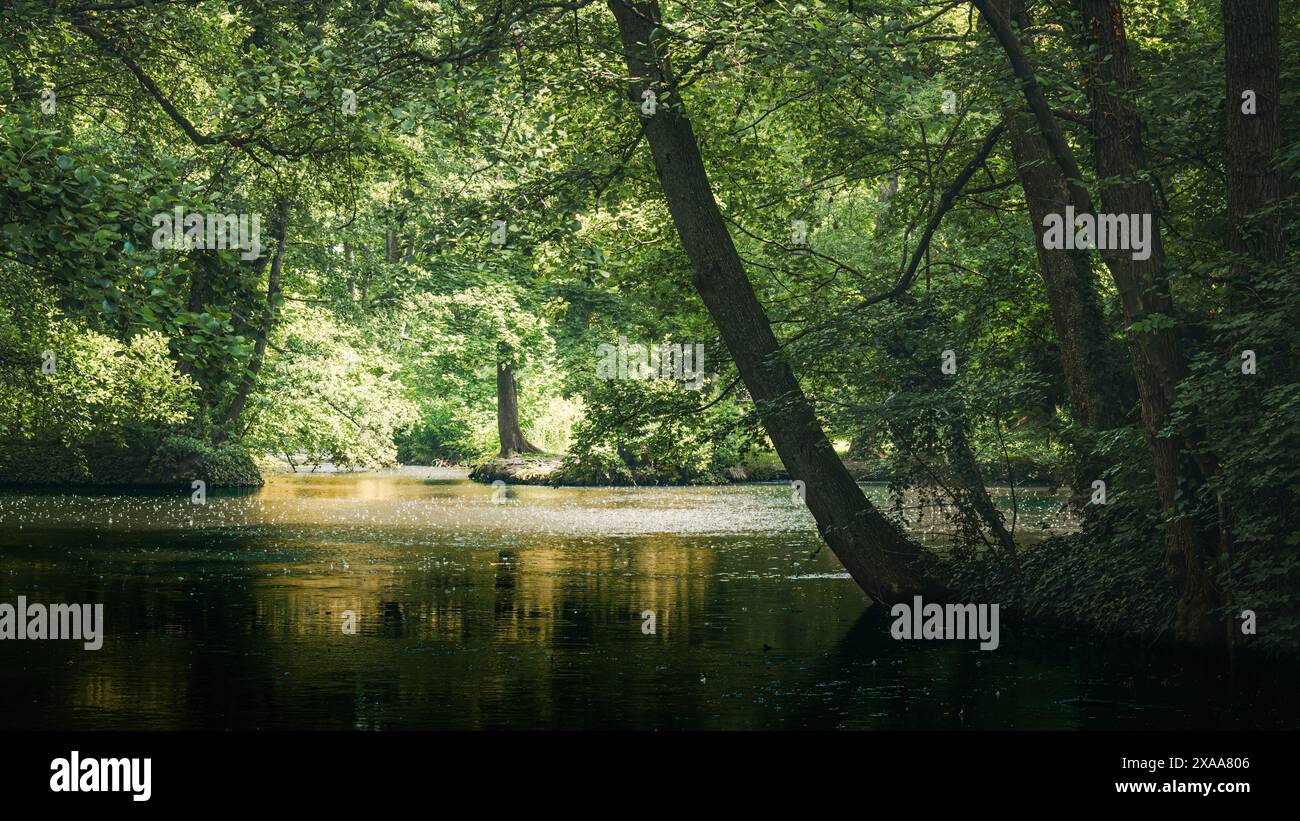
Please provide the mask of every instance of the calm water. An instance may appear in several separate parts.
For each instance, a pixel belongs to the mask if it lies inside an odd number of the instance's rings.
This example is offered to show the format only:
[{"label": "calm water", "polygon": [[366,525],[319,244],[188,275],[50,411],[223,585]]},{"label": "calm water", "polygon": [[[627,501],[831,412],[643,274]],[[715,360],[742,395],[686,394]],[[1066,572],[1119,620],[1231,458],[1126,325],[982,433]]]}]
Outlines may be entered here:
[{"label": "calm water", "polygon": [[[983,653],[967,642],[897,642],[888,637],[888,623],[819,544],[811,518],[784,485],[637,489],[511,488],[495,503],[492,489],[443,470],[411,469],[389,474],[274,477],[255,495],[209,496],[206,507],[190,504],[188,489],[173,495],[0,494],[0,602],[103,602],[107,627],[103,649],[85,652],[78,642],[0,641],[0,728],[994,728],[1297,727],[1294,671],[1223,669],[1195,657],[1169,656],[1003,625],[999,650]],[[1054,497],[1020,491],[1018,524],[1027,536],[1066,529]],[[656,634],[643,634],[643,611],[656,613]],[[357,635],[343,633],[344,610],[357,616]],[[943,539],[922,521],[916,532],[931,542]]]}]

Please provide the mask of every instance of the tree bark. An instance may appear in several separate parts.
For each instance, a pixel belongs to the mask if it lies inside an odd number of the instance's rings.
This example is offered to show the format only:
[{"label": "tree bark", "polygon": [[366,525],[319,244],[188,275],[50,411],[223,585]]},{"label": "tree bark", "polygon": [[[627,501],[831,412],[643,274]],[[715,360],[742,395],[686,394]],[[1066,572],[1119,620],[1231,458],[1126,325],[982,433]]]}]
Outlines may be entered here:
[{"label": "tree bark", "polygon": [[1116,382],[1117,373],[1108,365],[1106,324],[1097,293],[1091,264],[1086,251],[1049,249],[1044,246],[1044,218],[1051,213],[1062,213],[1069,199],[1065,181],[1035,129],[1032,119],[1023,113],[1008,111],[1007,116],[1013,155],[1035,233],[1037,257],[1060,348],[1060,359],[1073,419],[1081,426],[1094,430],[1106,430],[1122,425],[1124,417]]},{"label": "tree bark", "polygon": [[[1135,80],[1129,59],[1121,9],[1116,0],[1079,0],[1086,36],[1094,47],[1087,56],[1087,87],[1097,175],[1107,182],[1100,191],[1106,212],[1117,214],[1152,214],[1151,254],[1147,260],[1133,260],[1130,251],[1112,249],[1101,252],[1117,290],[1127,325],[1160,315],[1172,323],[1174,308],[1169,292],[1154,196],[1149,184],[1138,178],[1144,168],[1139,119],[1130,101]],[[1175,631],[1181,640],[1191,643],[1221,642],[1224,634],[1210,614],[1218,599],[1213,583],[1214,556],[1218,549],[1218,528],[1207,527],[1180,504],[1183,499],[1190,506],[1202,477],[1180,434],[1164,435],[1172,410],[1176,384],[1187,375],[1186,361],[1174,328],[1158,324],[1146,330],[1128,331],[1127,340],[1138,386],[1145,435],[1152,454],[1157,493],[1165,519],[1164,565],[1176,597]],[[990,0],[972,0],[1004,49],[1050,151],[1067,184],[1072,205],[1081,213],[1095,213],[1072,148],[1062,135],[1009,20]]]},{"label": "tree bark", "polygon": [[1016,549],[1014,538],[1007,528],[1002,513],[998,511],[988,491],[985,480],[966,432],[966,423],[963,416],[957,416],[948,427],[947,450],[950,468],[957,483],[966,492],[967,502],[979,521],[996,543],[1003,559],[1014,560]]},{"label": "tree bark", "polygon": [[658,111],[642,123],[673,222],[693,269],[693,283],[716,324],[790,477],[804,482],[805,500],[824,539],[857,583],[875,599],[889,604],[918,595],[941,600],[948,597],[947,587],[938,580],[933,558],[867,501],[833,449],[782,352],[740,260],[715,199],[686,110],[674,92],[675,78],[668,60],[659,53],[651,35],[661,20],[657,2],[608,1],[617,21],[629,72],[635,85],[628,98],[639,102],[641,89],[652,88],[660,94]]},{"label": "tree bark", "polygon": [[[1222,0],[1222,10],[1226,58],[1225,68],[1227,97],[1226,106],[1225,152],[1230,229],[1228,247],[1234,258],[1230,269],[1231,303],[1239,308],[1248,304],[1252,291],[1252,262],[1280,260],[1284,252],[1281,215],[1254,215],[1279,201],[1282,191],[1282,176],[1275,162],[1282,141],[1280,123],[1280,29],[1278,0]],[[1255,113],[1244,113],[1242,94],[1247,91],[1254,91]]]},{"label": "tree bark", "polygon": [[[1116,382],[1119,375],[1107,360],[1107,329],[1096,287],[1092,264],[1086,251],[1046,248],[1044,219],[1050,213],[1062,213],[1071,200],[1067,183],[1035,123],[1033,115],[1014,109],[1005,110],[1013,157],[1035,235],[1037,257],[1060,348],[1060,360],[1073,420],[1080,426],[1093,430],[1105,430],[1120,426],[1125,418]],[[999,11],[1011,14],[1023,31],[1028,27],[1028,19],[1019,0],[998,0]]]},{"label": "tree bark", "polygon": [[[1116,365],[1115,352],[1097,291],[1092,262],[1087,251],[1048,248],[1044,241],[1046,215],[1063,213],[1070,200],[1069,186],[1031,114],[1017,107],[1008,107],[1003,114],[1009,130],[1013,157],[1034,233],[1038,263],[1059,346],[1059,359],[1074,427],[1067,438],[1075,454],[1072,475],[1073,503],[1086,514],[1095,510],[1086,506],[1092,482],[1102,478],[1107,464],[1095,454],[1096,441],[1090,433],[1119,427],[1125,422],[1125,396],[1137,393],[1129,370]],[[1022,32],[1029,29],[1030,21],[1022,0],[994,0],[999,11],[1016,22]]]},{"label": "tree bark", "polygon": [[499,363],[497,369],[497,422],[500,441],[500,456],[505,457],[522,453],[541,453],[541,450],[527,441],[520,427],[518,409],[517,385],[512,365],[508,360]]},{"label": "tree bark", "polygon": [[276,303],[281,291],[280,282],[289,216],[289,200],[282,197],[278,200],[274,226],[271,231],[276,244],[269,266],[265,314],[261,327],[257,331],[254,350],[242,379],[230,404],[227,408],[222,425],[218,426],[214,433],[214,443],[219,444],[230,436],[235,430],[248,402],[264,361],[266,348],[278,311]]},{"label": "tree bark", "polygon": [[[1128,51],[1122,12],[1118,0],[1078,0],[1087,38],[1092,45],[1087,86],[1097,176],[1103,181],[1099,192],[1104,210],[1113,214],[1152,214],[1150,254],[1146,260],[1135,260],[1131,252],[1114,248],[1101,253],[1113,275],[1126,319],[1131,324],[1158,314],[1173,320],[1176,311],[1170,294],[1156,203],[1151,185],[1140,177],[1145,169],[1139,116],[1131,101],[1136,82]],[[1153,451],[1157,490],[1168,521],[1166,528],[1165,567],[1177,597],[1176,629],[1182,639],[1196,644],[1222,641],[1225,633],[1211,613],[1220,600],[1213,579],[1219,545],[1219,529],[1193,514],[1196,492],[1203,479],[1180,434],[1162,435],[1173,408],[1177,384],[1188,374],[1185,358],[1174,326],[1129,333],[1148,441]]]}]

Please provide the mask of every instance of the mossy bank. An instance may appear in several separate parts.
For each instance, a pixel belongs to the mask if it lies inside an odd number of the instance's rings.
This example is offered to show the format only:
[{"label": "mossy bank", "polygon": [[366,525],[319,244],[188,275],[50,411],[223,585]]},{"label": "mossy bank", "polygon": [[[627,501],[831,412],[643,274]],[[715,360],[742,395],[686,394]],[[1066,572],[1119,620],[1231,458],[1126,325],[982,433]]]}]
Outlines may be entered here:
[{"label": "mossy bank", "polygon": [[262,486],[264,481],[251,455],[235,443],[217,446],[203,439],[181,433],[158,431],[136,431],[118,436],[72,443],[51,439],[7,439],[0,446],[0,486],[23,487],[90,486],[125,486],[142,488],[188,486],[195,480],[203,480],[209,488],[245,488]]}]

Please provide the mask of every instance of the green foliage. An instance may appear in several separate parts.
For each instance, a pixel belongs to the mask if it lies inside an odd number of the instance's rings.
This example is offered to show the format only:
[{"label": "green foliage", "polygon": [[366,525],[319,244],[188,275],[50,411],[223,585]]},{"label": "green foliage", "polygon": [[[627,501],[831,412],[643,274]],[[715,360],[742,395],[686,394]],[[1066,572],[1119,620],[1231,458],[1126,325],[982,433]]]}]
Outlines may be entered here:
[{"label": "green foliage", "polygon": [[417,422],[416,406],[407,398],[398,377],[400,366],[378,351],[362,351],[359,331],[335,324],[324,311],[303,308],[287,312],[277,334],[279,353],[261,374],[260,387],[249,413],[250,432],[244,438],[249,447],[297,462],[319,464],[326,461],[340,466],[381,467],[397,463],[395,435]]},{"label": "green foliage", "polygon": [[186,485],[191,479],[204,479],[210,487],[245,487],[262,485],[263,481],[250,453],[241,446],[233,444],[214,445],[204,439],[184,434],[171,434],[163,437],[153,454],[146,472],[153,483]]},{"label": "green foliage", "polygon": [[[1259,272],[1254,298],[1209,323],[1210,343],[1193,362],[1193,372],[1180,396],[1181,423],[1204,425],[1204,452],[1217,460],[1216,476],[1202,489],[1201,506],[1215,509],[1221,503],[1229,513],[1233,550],[1230,558],[1221,558],[1219,585],[1225,592],[1224,618],[1236,623],[1242,610],[1252,610],[1269,621],[1268,630],[1261,629],[1256,643],[1280,652],[1300,643],[1300,499],[1300,338],[1295,331],[1300,325],[1300,256]],[[1255,373],[1243,373],[1243,350],[1256,353]]]},{"label": "green foliage", "polygon": [[563,464],[550,477],[554,484],[693,484],[725,482],[724,469],[741,462],[747,454],[761,445],[751,427],[742,424],[742,416],[733,406],[721,405],[705,408],[704,392],[686,391],[667,381],[613,381],[594,388],[587,399],[587,417],[575,428],[573,444]]},{"label": "green foliage", "polygon": [[472,429],[462,413],[458,413],[456,408],[441,404],[428,403],[423,414],[409,430],[397,433],[395,440],[398,461],[407,464],[428,465],[442,462],[461,463],[480,455],[481,449],[475,441]]},{"label": "green foliage", "polygon": [[999,601],[1006,610],[1026,619],[1057,623],[1091,632],[1148,640],[1171,635],[1174,599],[1161,561],[1159,506],[1149,468],[1143,469],[1147,453],[1140,432],[1126,428],[1102,435],[1098,448],[1104,460],[1118,466],[1103,476],[1107,484],[1106,505],[1087,508],[1087,525],[1079,534],[1049,539],[1022,552],[1016,564],[992,563],[986,554],[962,550],[953,554],[953,573],[959,589],[974,601]]}]

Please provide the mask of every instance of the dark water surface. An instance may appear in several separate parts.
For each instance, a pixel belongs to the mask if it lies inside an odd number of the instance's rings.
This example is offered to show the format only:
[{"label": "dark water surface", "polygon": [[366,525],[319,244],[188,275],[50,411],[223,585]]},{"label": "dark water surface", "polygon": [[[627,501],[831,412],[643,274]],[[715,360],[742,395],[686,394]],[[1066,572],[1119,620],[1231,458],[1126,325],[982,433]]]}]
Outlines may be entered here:
[{"label": "dark water surface", "polygon": [[[104,603],[104,647],[92,653],[73,641],[0,641],[0,728],[1023,728],[1300,727],[1295,670],[1226,664],[1003,625],[999,649],[983,653],[974,642],[891,640],[887,615],[873,607],[816,537],[811,518],[784,485],[634,489],[510,488],[499,502],[492,489],[441,470],[409,469],[389,474],[274,477],[255,495],[209,496],[206,506],[192,505],[187,487],[173,496],[0,493],[0,602]],[[1055,497],[1021,490],[1017,521],[1028,536],[1066,529]],[[357,614],[357,635],[343,633],[343,611]],[[656,613],[656,634],[643,634],[643,611]],[[918,528],[923,538],[941,541],[942,533]]]}]

